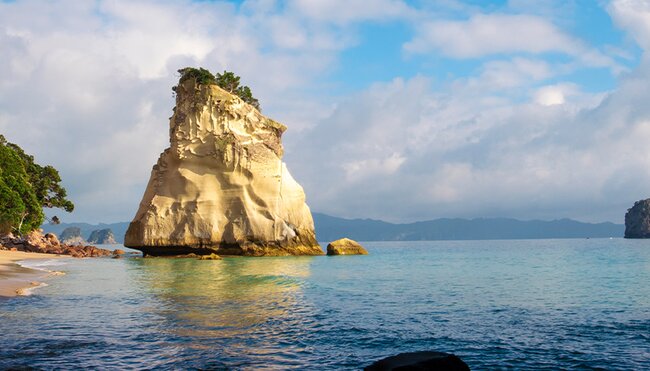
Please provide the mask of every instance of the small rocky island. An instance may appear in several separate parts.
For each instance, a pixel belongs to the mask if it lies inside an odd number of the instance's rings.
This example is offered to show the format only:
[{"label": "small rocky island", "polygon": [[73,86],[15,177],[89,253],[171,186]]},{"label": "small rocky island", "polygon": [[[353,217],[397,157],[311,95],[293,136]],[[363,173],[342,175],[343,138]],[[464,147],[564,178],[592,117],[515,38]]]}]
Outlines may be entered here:
[{"label": "small rocky island", "polygon": [[125,246],[140,250],[146,255],[212,254],[258,256],[307,255],[324,255],[315,237],[313,219],[302,188],[293,178],[282,161],[283,151],[281,139],[285,126],[261,114],[257,108],[218,86],[209,72],[203,69],[187,68],[179,71],[182,75],[174,90],[176,94],[176,106],[170,121],[170,147],[164,151],[153,168],[149,182],[138,210],[126,233]]},{"label": "small rocky island", "polygon": [[625,231],[624,238],[650,238],[650,199],[638,200],[627,212],[625,216]]},{"label": "small rocky island", "polygon": [[110,229],[102,229],[100,230],[96,230],[92,231],[88,240],[88,243],[93,244],[117,244],[113,231]]},{"label": "small rocky island", "polygon": [[73,245],[77,246],[84,245],[88,244],[82,236],[81,233],[81,229],[78,227],[69,227],[64,229],[59,237],[59,239],[63,244],[68,245]]}]

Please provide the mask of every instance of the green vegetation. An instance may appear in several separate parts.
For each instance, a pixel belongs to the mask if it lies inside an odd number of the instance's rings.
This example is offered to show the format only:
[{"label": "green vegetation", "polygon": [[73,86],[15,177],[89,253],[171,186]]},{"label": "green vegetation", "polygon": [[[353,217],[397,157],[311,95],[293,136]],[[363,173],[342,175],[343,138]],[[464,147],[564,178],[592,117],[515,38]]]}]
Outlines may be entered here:
[{"label": "green vegetation", "polygon": [[207,85],[212,84],[216,84],[217,82],[214,75],[209,71],[203,68],[195,68],[188,67],[178,70],[181,76],[179,82],[182,83],[190,79],[196,79],[197,83]]},{"label": "green vegetation", "polygon": [[[7,142],[4,136],[0,135],[0,233],[16,232],[22,234],[38,228],[44,221],[43,208],[61,208],[68,212],[73,211],[74,207],[73,203],[67,199],[66,190],[60,185],[61,179],[58,171],[51,166],[42,166],[35,163],[33,156],[26,154],[18,145]],[[55,216],[53,219],[58,220]]]},{"label": "green vegetation", "polygon": [[[252,94],[251,89],[247,86],[240,86],[240,77],[236,75],[232,72],[226,71],[222,73],[217,73],[216,76],[206,69],[202,68],[197,68],[188,67],[178,70],[181,76],[179,82],[180,84],[189,79],[196,79],[197,83],[202,84],[215,84],[227,91],[240,97],[245,102],[251,105],[261,111],[259,102]],[[172,89],[176,92],[176,86]]]}]

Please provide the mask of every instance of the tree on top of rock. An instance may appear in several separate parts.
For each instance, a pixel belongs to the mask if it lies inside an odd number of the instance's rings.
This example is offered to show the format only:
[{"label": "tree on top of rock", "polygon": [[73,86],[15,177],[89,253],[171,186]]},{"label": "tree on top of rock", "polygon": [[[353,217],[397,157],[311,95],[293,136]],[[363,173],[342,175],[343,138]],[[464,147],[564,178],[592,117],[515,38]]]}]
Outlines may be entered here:
[{"label": "tree on top of rock", "polygon": [[178,70],[181,76],[178,83],[182,83],[187,80],[194,78],[199,84],[203,84],[208,85],[217,83],[215,77],[211,72],[206,69],[202,68],[197,68],[188,67]]},{"label": "tree on top of rock", "polygon": [[235,94],[239,88],[240,82],[240,77],[236,75],[232,72],[224,71],[223,74],[219,73],[216,74],[216,84],[225,90],[231,93]]},{"label": "tree on top of rock", "polygon": [[228,71],[214,75],[206,69],[202,68],[197,68],[188,67],[178,70],[181,76],[179,82],[181,83],[193,77],[199,84],[215,84],[232,94],[239,96],[243,101],[251,105],[261,111],[260,104],[258,100],[253,95],[251,89],[247,86],[240,86],[240,82],[241,78],[232,72]]},{"label": "tree on top of rock", "polygon": [[216,82],[218,86],[227,91],[240,97],[244,101],[261,111],[259,101],[253,97],[251,90],[248,86],[240,86],[240,77],[236,75],[232,72],[224,71],[223,74],[217,72],[216,78]]}]

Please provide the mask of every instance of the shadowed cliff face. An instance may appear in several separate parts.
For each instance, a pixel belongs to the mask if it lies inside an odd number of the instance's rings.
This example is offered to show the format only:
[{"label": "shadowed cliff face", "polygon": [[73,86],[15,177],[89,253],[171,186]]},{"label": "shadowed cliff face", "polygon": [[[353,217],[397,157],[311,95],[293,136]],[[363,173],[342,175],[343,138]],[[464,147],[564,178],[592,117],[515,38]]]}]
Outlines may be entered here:
[{"label": "shadowed cliff face", "polygon": [[302,188],[291,176],[281,159],[283,152],[281,136],[287,127],[266,117],[237,97],[214,85],[197,84],[194,79],[188,79],[177,86],[176,106],[170,121],[170,147],[163,152],[155,166],[138,211],[125,236],[125,245],[152,255],[180,254],[189,252],[260,256],[269,255],[319,255],[323,253],[315,239],[313,222]]},{"label": "shadowed cliff face", "polygon": [[650,238],[650,199],[636,201],[632,208],[629,208],[625,216],[625,238]]}]

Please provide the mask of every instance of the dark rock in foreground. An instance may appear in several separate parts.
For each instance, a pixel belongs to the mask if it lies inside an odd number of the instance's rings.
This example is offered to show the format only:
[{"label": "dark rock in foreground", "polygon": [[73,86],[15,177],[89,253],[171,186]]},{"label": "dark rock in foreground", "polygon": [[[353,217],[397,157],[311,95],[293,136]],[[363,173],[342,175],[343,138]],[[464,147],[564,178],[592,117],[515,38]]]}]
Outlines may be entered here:
[{"label": "dark rock in foreground", "polygon": [[634,206],[628,210],[625,216],[625,231],[624,238],[650,238],[650,199],[646,199],[635,202]]},{"label": "dark rock in foreground", "polygon": [[332,242],[327,246],[327,255],[369,255],[366,249],[356,241],[347,238],[343,238]]},{"label": "dark rock in foreground", "polygon": [[99,230],[94,230],[89,237],[88,242],[92,244],[117,244],[115,237],[111,229],[103,229]]},{"label": "dark rock in foreground", "polygon": [[429,351],[422,351],[420,352],[402,353],[395,356],[388,357],[375,362],[363,370],[368,371],[380,371],[399,370],[403,371],[412,370],[453,371],[470,371],[469,366],[458,357],[452,354]]}]

